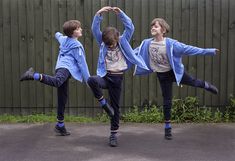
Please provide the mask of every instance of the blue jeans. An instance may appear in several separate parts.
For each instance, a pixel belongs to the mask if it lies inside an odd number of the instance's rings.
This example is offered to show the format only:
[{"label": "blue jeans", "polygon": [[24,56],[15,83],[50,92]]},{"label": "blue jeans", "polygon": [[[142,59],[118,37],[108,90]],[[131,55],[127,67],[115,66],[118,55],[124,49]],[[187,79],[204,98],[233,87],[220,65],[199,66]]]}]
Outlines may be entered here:
[{"label": "blue jeans", "polygon": [[[157,76],[159,80],[162,92],[163,100],[163,107],[164,117],[166,121],[170,120],[171,118],[172,97],[172,86],[173,82],[176,82],[175,76],[173,72],[173,70],[172,70],[163,73],[157,72]],[[183,84],[196,87],[203,88],[205,87],[205,81],[204,81],[194,78],[185,72],[184,73],[182,79],[180,83]]]},{"label": "blue jeans", "polygon": [[119,105],[122,87],[123,75],[115,74],[108,74],[103,77],[97,76],[91,76],[88,80],[87,82],[91,89],[95,97],[95,98],[100,99],[103,95],[102,89],[108,89],[109,96],[110,100],[110,105],[113,107],[114,111],[114,117],[111,118],[111,130],[117,130],[119,127],[120,112],[119,110],[120,106]]},{"label": "blue jeans", "polygon": [[64,114],[65,106],[67,102],[68,94],[68,85],[69,79],[71,76],[71,75],[68,69],[64,68],[60,68],[58,69],[57,69],[55,74],[54,76],[50,76],[45,74],[42,74],[42,79],[40,82],[57,88],[57,101],[58,105],[57,112],[57,118],[59,121],[63,121],[64,119]]}]

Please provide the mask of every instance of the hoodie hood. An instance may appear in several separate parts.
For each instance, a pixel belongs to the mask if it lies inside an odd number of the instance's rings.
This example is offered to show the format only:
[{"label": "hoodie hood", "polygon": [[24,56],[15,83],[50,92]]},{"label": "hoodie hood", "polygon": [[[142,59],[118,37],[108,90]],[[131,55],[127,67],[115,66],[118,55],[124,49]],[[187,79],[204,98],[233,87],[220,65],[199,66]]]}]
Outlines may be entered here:
[{"label": "hoodie hood", "polygon": [[80,42],[73,38],[67,37],[66,37],[60,45],[60,51],[64,53],[66,53],[72,49],[81,47],[82,45]]}]

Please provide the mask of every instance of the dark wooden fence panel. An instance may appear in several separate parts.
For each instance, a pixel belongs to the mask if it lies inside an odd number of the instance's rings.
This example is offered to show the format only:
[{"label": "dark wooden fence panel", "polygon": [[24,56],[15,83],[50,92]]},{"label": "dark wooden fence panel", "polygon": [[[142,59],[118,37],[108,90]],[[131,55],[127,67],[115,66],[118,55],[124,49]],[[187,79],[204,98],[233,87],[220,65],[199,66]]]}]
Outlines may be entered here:
[{"label": "dark wooden fence panel", "polygon": [[[198,0],[197,3],[197,11],[198,15],[196,16],[201,17],[197,19],[197,32],[198,30],[196,37],[197,40],[196,41],[199,47],[205,47],[204,43],[205,43],[205,9],[205,0]],[[199,56],[196,61],[197,65],[196,76],[201,79],[205,79],[204,74],[205,76],[205,66],[204,62],[205,58],[204,56]],[[197,88],[196,91],[197,96],[200,98],[202,98],[199,103],[202,104],[204,100],[204,93],[205,91],[199,88]]]},{"label": "dark wooden fence panel", "polygon": [[[3,37],[3,9],[2,11],[3,5],[3,1],[0,1],[0,9],[1,7],[0,16],[0,59],[1,57],[0,62],[0,73],[2,76],[0,78],[0,85],[1,83],[0,88],[0,107],[6,106],[5,105],[5,93],[4,78],[6,77],[3,77],[4,73],[4,53],[3,40],[4,42]],[[1,113],[4,112],[4,109],[1,108],[0,111]]]},{"label": "dark wooden fence panel", "polygon": [[11,46],[12,62],[12,85],[13,91],[12,96],[12,100],[14,100],[12,105],[13,107],[12,112],[16,114],[19,113],[20,113],[20,109],[18,107],[20,103],[20,84],[19,79],[20,75],[19,70],[20,65],[18,47],[19,41],[18,36],[19,38],[18,21],[18,12],[16,12],[18,8],[17,3],[18,5],[17,0],[12,0],[11,2],[10,0],[11,8],[10,6],[11,20],[11,32],[10,30]]},{"label": "dark wooden fence panel", "polygon": [[[36,112],[43,112],[47,113],[56,109],[57,103],[57,89],[44,85],[38,82],[19,82],[20,75],[31,66],[37,71],[51,75],[53,75],[58,53],[59,44],[54,37],[55,32],[59,31],[62,32],[62,26],[64,22],[70,19],[77,19],[81,21],[83,32],[83,37],[79,39],[84,46],[86,53],[86,57],[91,75],[96,74],[97,62],[99,51],[98,46],[91,32],[91,23],[96,12],[102,7],[107,5],[120,7],[132,20],[135,26],[135,31],[130,43],[133,48],[139,46],[142,40],[150,37],[150,22],[156,17],[161,17],[165,19],[171,27],[171,32],[167,35],[184,43],[205,48],[215,47],[221,50],[220,54],[213,56],[200,56],[184,57],[183,61],[186,71],[197,78],[211,82],[217,86],[220,91],[219,95],[216,96],[202,89],[185,86],[179,87],[174,84],[173,91],[175,98],[184,98],[187,96],[194,96],[198,97],[201,105],[214,106],[224,106],[228,104],[229,97],[234,97],[235,93],[235,58],[234,54],[235,30],[235,18],[233,12],[235,8],[235,1],[231,0],[127,0],[123,1],[109,0],[0,0],[0,99],[0,113],[26,114]],[[121,106],[125,107],[140,106],[147,104],[153,104],[162,105],[162,96],[161,91],[157,77],[154,73],[147,76],[137,76],[133,77],[133,68],[125,73],[123,84],[123,91],[121,97]],[[87,86],[75,80],[71,79],[69,85],[69,97],[67,107],[68,114],[83,115],[93,115],[101,111],[98,103]],[[123,33],[123,25],[114,13],[104,14],[104,18],[102,22],[101,29],[109,25],[116,27]],[[107,90],[103,93],[108,96]]]},{"label": "dark wooden fence panel", "polygon": [[[134,105],[133,104],[133,100],[135,96],[135,94],[139,94],[138,93],[134,93],[133,86],[133,79],[134,79],[131,74],[132,74],[132,70],[128,71],[125,75],[123,83],[125,85],[123,86],[124,100],[123,105],[130,106]],[[133,16],[133,5],[134,5],[131,0],[126,0],[125,3],[125,13],[131,17]],[[134,36],[133,35],[133,40],[132,42],[136,41]]]},{"label": "dark wooden fence panel", "polygon": [[[12,104],[13,100],[12,95],[13,95],[12,82],[12,62],[11,43],[11,39],[10,35],[11,31],[11,24],[10,5],[10,1],[4,0],[3,1],[3,6],[5,6],[7,7],[3,7],[2,11],[3,13],[3,50],[4,54],[2,58],[0,58],[4,60],[4,72],[2,76],[4,77],[4,81],[3,85],[5,86],[5,94],[4,92],[5,98],[5,106],[8,107],[12,107],[13,103]],[[6,112],[9,112],[9,108],[6,109]]]},{"label": "dark wooden fence panel", "polygon": [[[213,5],[213,1],[211,0],[206,0],[206,18],[205,22],[206,26],[205,37],[205,47],[211,47],[212,45],[212,32],[213,26],[212,28],[213,16],[212,18],[213,11],[212,13]],[[205,60],[205,80],[212,82],[212,57],[207,57],[206,55]],[[206,92],[205,95],[205,104],[211,104],[212,100],[212,95],[210,93]]]},{"label": "dark wooden fence panel", "polygon": [[[233,96],[234,98],[235,94],[234,92],[235,90],[235,62],[234,64],[235,57],[234,53],[235,49],[235,44],[234,46],[235,38],[235,15],[234,13],[235,1],[230,0],[229,3],[229,9],[228,7],[229,13],[229,20],[228,31],[229,37],[227,41],[228,41],[228,61],[227,65],[228,69],[227,72],[228,70],[227,92],[228,96]],[[223,84],[226,85],[226,84],[227,83]]]},{"label": "dark wooden fence panel", "polygon": [[228,37],[229,37],[228,33],[229,21],[228,22],[229,14],[229,0],[225,0],[224,3],[221,3],[221,32],[220,47],[222,56],[221,54],[220,57],[220,86],[220,100],[218,101],[222,102],[226,102],[228,97],[227,92],[227,88],[228,70],[227,64],[228,62]]}]

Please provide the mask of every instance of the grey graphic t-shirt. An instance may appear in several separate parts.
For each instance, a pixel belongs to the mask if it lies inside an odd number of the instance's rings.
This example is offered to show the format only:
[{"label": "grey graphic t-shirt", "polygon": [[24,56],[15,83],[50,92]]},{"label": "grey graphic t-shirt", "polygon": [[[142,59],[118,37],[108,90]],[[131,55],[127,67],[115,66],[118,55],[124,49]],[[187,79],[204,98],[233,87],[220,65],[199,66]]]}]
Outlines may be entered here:
[{"label": "grey graphic t-shirt", "polygon": [[151,69],[155,72],[166,72],[171,70],[171,68],[166,52],[166,48],[165,39],[162,41],[156,42],[155,40],[151,41],[149,49],[149,53],[150,65]]},{"label": "grey graphic t-shirt", "polygon": [[118,72],[122,71],[127,69],[127,64],[125,59],[121,51],[119,46],[117,46],[117,47],[113,49],[109,49],[107,50],[107,54],[105,58],[106,66],[107,71]]}]

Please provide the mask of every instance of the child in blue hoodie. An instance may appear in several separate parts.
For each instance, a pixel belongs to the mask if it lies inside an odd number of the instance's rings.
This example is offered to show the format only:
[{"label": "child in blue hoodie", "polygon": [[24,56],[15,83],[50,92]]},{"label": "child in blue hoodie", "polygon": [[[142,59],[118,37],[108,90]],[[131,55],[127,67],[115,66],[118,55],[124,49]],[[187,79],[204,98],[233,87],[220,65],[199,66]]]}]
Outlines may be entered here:
[{"label": "child in blue hoodie", "polygon": [[[97,76],[92,76],[88,79],[88,83],[94,95],[98,100],[103,108],[104,108],[111,118],[111,132],[109,140],[110,147],[117,147],[117,132],[119,128],[119,119],[120,115],[119,108],[119,104],[122,87],[123,76],[124,72],[130,68],[135,63],[139,68],[148,69],[141,57],[135,55],[133,50],[129,43],[134,31],[134,27],[132,22],[130,18],[118,7],[113,7],[107,6],[102,8],[95,14],[92,25],[92,31],[95,38],[100,48],[99,53],[97,69]],[[124,30],[122,36],[116,28],[112,27],[106,27],[102,33],[100,29],[101,22],[103,18],[101,14],[109,11],[114,11],[120,19],[124,25]],[[102,89],[108,89],[110,100],[110,106],[104,97]]]},{"label": "child in blue hoodie", "polygon": [[63,27],[63,31],[66,36],[64,36],[58,32],[54,35],[60,44],[60,48],[55,69],[55,75],[53,76],[48,75],[36,72],[34,70],[31,66],[21,77],[20,81],[35,80],[50,86],[56,87],[57,89],[58,108],[57,109],[57,123],[55,127],[55,131],[59,134],[63,136],[70,135],[70,132],[67,131],[64,124],[64,115],[65,105],[67,101],[68,93],[68,87],[69,79],[71,76],[75,79],[81,82],[85,81],[86,83],[90,75],[88,68],[85,57],[85,52],[83,46],[77,39],[82,36],[82,32],[81,23],[76,20],[69,20],[64,23]]},{"label": "child in blue hoodie", "polygon": [[187,73],[186,72],[182,63],[182,56],[187,55],[215,55],[219,50],[214,48],[210,48],[204,49],[184,44],[176,40],[165,37],[167,32],[169,32],[170,28],[166,21],[161,18],[154,18],[151,24],[151,33],[153,37],[148,39],[143,40],[140,46],[135,49],[136,54],[141,56],[150,70],[143,69],[136,66],[134,74],[139,75],[149,74],[153,72],[156,72],[161,87],[163,99],[163,107],[165,122],[165,139],[169,140],[172,139],[170,119],[171,119],[172,95],[172,83],[176,81],[177,85],[182,84],[202,88],[213,93],[214,94],[218,94],[218,89],[211,84],[205,81],[194,78]]}]

